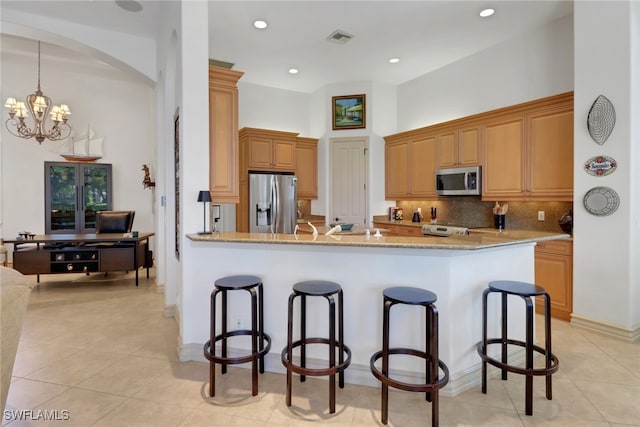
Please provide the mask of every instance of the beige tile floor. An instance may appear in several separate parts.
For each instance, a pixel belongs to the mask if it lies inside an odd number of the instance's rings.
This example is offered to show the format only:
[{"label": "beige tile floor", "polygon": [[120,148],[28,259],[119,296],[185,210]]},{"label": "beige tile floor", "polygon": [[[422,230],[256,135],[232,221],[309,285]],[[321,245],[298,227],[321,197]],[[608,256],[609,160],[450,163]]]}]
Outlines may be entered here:
[{"label": "beige tile floor", "polygon": [[[380,388],[350,385],[338,390],[336,414],[328,414],[327,382],[320,379],[310,379],[305,383],[295,382],[292,408],[284,403],[285,380],[283,375],[267,373],[260,377],[260,394],[252,398],[248,371],[232,366],[228,375],[218,377],[217,398],[207,398],[208,364],[199,362],[178,362],[176,349],[178,329],[174,320],[163,317],[164,297],[156,291],[153,279],[145,279],[143,273],[138,289],[134,285],[132,274],[113,273],[108,276],[58,275],[44,276],[32,293],[14,369],[14,374],[2,425],[17,426],[264,426],[328,424],[338,426],[380,426]],[[534,416],[524,416],[524,382],[520,376],[511,375],[508,381],[490,379],[486,396],[477,387],[453,398],[440,397],[440,420],[442,426],[573,426],[577,427],[640,426],[640,343],[630,344],[575,328],[566,322],[553,321],[554,351],[560,359],[560,370],[553,377],[553,401],[544,398],[544,381],[538,377],[534,382]],[[389,426],[430,426],[430,406],[421,394],[391,390]],[[44,412],[67,420],[43,421]],[[24,410],[22,419],[11,418],[19,410]]]}]

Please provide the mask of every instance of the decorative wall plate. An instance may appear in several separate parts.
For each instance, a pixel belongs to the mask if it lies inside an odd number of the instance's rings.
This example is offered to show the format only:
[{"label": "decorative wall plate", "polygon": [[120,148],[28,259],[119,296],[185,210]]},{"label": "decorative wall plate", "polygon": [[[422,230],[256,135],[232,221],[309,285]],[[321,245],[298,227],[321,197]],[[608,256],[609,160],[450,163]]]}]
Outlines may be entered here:
[{"label": "decorative wall plate", "polygon": [[593,140],[597,143],[601,145],[608,139],[615,125],[616,119],[614,107],[610,100],[603,95],[599,95],[592,105],[588,114],[587,123],[588,130]]},{"label": "decorative wall plate", "polygon": [[608,187],[594,187],[586,193],[583,199],[585,209],[590,213],[596,216],[607,216],[612,214],[618,209],[620,201],[619,196],[614,190]]},{"label": "decorative wall plate", "polygon": [[589,159],[584,163],[585,172],[593,176],[605,176],[611,174],[617,168],[617,164],[616,160],[608,156],[600,155],[602,156],[596,156]]}]

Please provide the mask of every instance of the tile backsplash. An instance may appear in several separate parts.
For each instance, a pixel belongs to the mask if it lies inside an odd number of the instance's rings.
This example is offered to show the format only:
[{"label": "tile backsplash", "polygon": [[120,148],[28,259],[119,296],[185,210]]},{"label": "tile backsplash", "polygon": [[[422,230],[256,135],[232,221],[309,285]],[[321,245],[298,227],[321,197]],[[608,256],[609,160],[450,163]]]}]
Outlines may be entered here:
[{"label": "tile backsplash", "polygon": [[[437,222],[441,224],[450,224],[474,227],[494,227],[493,209],[495,202],[482,201],[479,197],[452,197],[445,200],[433,201],[397,201],[397,206],[403,208],[405,220],[411,220],[413,213],[420,207],[425,218],[423,222],[429,222],[430,208],[434,206],[437,210]],[[508,211],[505,217],[505,224],[506,228],[556,232],[563,232],[557,222],[561,217],[573,207],[572,202],[550,202],[528,201],[526,202],[500,202],[501,205],[508,204]],[[545,211],[545,221],[538,221],[538,211]]]}]

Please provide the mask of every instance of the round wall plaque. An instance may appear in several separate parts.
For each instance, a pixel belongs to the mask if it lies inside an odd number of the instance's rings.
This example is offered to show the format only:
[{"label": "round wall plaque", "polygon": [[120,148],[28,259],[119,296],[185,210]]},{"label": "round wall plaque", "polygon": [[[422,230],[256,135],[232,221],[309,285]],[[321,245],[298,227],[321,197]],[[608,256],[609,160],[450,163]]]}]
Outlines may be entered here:
[{"label": "round wall plaque", "polygon": [[596,216],[607,216],[612,214],[618,209],[620,201],[619,196],[614,190],[608,187],[594,187],[586,193],[583,199],[585,209],[590,213]]}]

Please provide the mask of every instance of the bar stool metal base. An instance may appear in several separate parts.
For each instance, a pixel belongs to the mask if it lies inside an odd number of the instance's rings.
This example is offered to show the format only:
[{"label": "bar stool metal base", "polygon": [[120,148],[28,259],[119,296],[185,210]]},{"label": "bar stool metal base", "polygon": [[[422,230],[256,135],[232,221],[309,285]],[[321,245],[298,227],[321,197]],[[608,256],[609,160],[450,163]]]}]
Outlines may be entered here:
[{"label": "bar stool metal base", "polygon": [[[512,281],[492,281],[483,293],[483,339],[477,345],[477,351],[482,360],[482,393],[487,394],[487,363],[500,369],[502,380],[507,380],[507,372],[525,375],[525,415],[532,415],[533,381],[533,376],[546,376],[546,396],[547,400],[552,400],[552,374],[558,371],[559,359],[552,353],[551,344],[551,327],[550,298],[545,289],[534,284]],[[526,302],[526,333],[525,341],[508,338],[507,321],[507,295],[519,296]],[[501,293],[501,307],[502,329],[500,338],[487,338],[487,307],[488,295],[495,292]],[[544,297],[545,339],[545,346],[543,347],[534,344],[534,336],[533,331],[534,317],[532,296],[540,296]],[[519,367],[508,363],[507,351],[509,345],[525,348],[525,368]],[[534,351],[545,356],[545,368],[534,368],[533,359]],[[501,360],[492,357],[487,354],[488,346],[498,344],[501,348]]]},{"label": "bar stool metal base", "polygon": [[[209,393],[210,397],[215,397],[215,363],[221,364],[222,375],[227,372],[227,365],[239,364],[252,362],[252,396],[258,395],[258,371],[264,374],[264,357],[269,351],[271,347],[271,337],[264,332],[263,301],[263,287],[261,279],[256,276],[238,275],[240,276],[229,276],[216,280],[214,290],[211,294],[211,311],[210,340],[205,343],[203,349],[205,358],[210,361],[210,382]],[[245,329],[229,331],[227,327],[227,292],[234,290],[244,290],[249,292],[251,300],[251,319],[252,325],[251,329]],[[251,352],[246,355],[231,357],[227,356],[227,339],[239,336],[251,336]],[[222,330],[221,334],[215,334],[216,328],[216,300],[219,293],[222,293]],[[215,354],[215,343],[222,341],[220,357]]]},{"label": "bar stool metal base", "polygon": [[[293,293],[289,296],[288,309],[288,325],[287,344],[281,354],[281,360],[287,371],[286,376],[286,406],[292,406],[292,372],[299,374],[301,382],[305,381],[305,376],[329,376],[329,409],[331,414],[335,413],[336,392],[335,387],[335,375],[339,375],[339,387],[344,389],[344,370],[350,365],[352,352],[349,347],[344,344],[343,319],[343,294],[342,289],[337,283],[326,281],[311,280],[296,283],[293,287]],[[306,337],[306,296],[322,296],[329,302],[329,338],[313,337]],[[327,368],[306,368],[306,344],[322,344],[327,345],[329,352],[329,363]],[[300,316],[300,339],[293,342],[293,312],[294,302],[297,297],[300,297],[301,305]],[[336,312],[334,295],[338,295],[338,341],[335,336],[336,322]],[[300,365],[293,363],[293,349],[300,347]],[[335,360],[336,348],[338,353],[338,364]]]},{"label": "bar stool metal base", "polygon": [[[435,294],[424,289],[408,287],[394,287],[385,289],[383,293],[383,345],[381,350],[373,354],[370,359],[370,369],[372,373],[382,384],[381,407],[381,422],[386,425],[388,421],[388,387],[414,392],[424,392],[426,400],[432,403],[432,426],[439,426],[438,391],[448,383],[449,377],[449,370],[445,363],[438,359],[438,313],[434,304],[437,299]],[[422,351],[414,348],[399,347],[389,348],[390,334],[390,311],[392,306],[397,304],[418,305],[425,307],[427,311],[426,322],[426,350]],[[389,375],[389,356],[398,354],[418,357],[425,361],[426,378],[425,383],[408,383],[393,379]],[[382,370],[378,369],[375,365],[378,359],[382,359]],[[440,369],[444,375],[440,377]]]}]

